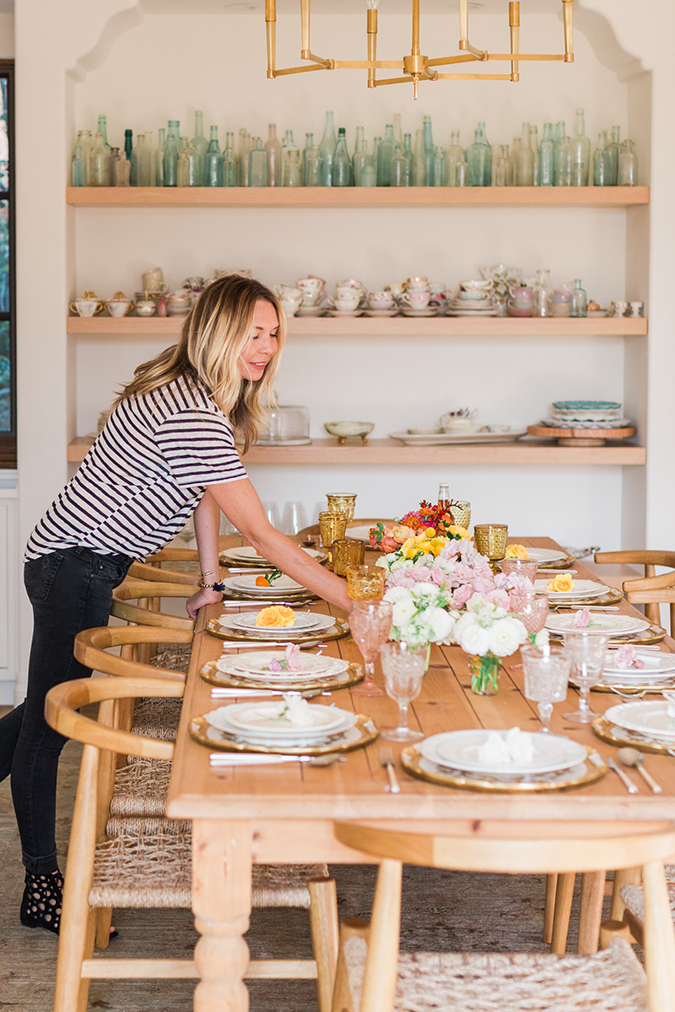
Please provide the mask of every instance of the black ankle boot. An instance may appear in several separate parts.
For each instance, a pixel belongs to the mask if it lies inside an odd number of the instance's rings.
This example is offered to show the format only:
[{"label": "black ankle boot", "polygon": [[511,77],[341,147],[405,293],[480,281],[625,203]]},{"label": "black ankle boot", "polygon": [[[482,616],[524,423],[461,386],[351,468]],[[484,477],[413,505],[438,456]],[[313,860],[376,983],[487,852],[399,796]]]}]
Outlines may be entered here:
[{"label": "black ankle boot", "polygon": [[25,886],[20,913],[20,920],[23,925],[29,927],[40,927],[58,934],[59,932],[62,904],[63,877],[58,870],[50,874],[34,874],[27,871],[25,878]]}]

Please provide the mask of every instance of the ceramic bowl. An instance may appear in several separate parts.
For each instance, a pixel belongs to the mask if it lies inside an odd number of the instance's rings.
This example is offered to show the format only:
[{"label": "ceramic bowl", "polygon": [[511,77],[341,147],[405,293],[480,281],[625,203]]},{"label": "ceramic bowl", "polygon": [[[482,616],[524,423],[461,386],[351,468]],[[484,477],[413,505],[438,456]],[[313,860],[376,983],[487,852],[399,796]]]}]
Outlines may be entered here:
[{"label": "ceramic bowl", "polygon": [[155,315],[156,311],[156,305],[154,301],[150,299],[147,300],[143,299],[136,302],[136,312],[139,317],[150,317]]},{"label": "ceramic bowl", "polygon": [[358,421],[336,421],[324,423],[324,428],[330,435],[335,436],[341,444],[348,438],[353,438],[360,437],[364,444],[367,437],[374,428],[375,423]]}]

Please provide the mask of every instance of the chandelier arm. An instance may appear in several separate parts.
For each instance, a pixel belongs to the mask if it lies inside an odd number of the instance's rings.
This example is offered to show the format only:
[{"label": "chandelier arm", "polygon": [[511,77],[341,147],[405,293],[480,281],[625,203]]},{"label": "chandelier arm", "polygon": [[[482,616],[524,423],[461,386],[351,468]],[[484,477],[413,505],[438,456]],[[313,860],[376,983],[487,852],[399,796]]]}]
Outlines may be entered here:
[{"label": "chandelier arm", "polygon": [[402,60],[394,61],[372,61],[367,60],[363,61],[333,61],[333,67],[329,69],[368,69],[372,68],[391,69],[404,69],[404,64]]},{"label": "chandelier arm", "polygon": [[[565,61],[565,54],[528,54],[518,53],[518,61]],[[509,53],[497,54],[490,53],[487,57],[488,61],[512,61],[513,54]]]},{"label": "chandelier arm", "polygon": [[519,51],[520,8],[519,0],[510,0],[509,5],[510,46],[512,55],[516,58],[511,59],[511,81],[519,81],[519,68],[517,55]]},{"label": "chandelier arm", "polygon": [[302,37],[301,50],[301,59],[311,59],[310,50],[310,0],[301,0],[301,33]]},{"label": "chandelier arm", "polygon": [[308,72],[317,71],[330,70],[335,69],[331,66],[326,66],[322,64],[310,64],[312,65],[289,68],[279,69],[275,70],[274,75],[275,77]]},{"label": "chandelier arm", "polygon": [[374,65],[376,61],[378,22],[378,12],[376,8],[368,8],[366,12],[367,14],[367,45],[368,63],[373,65],[368,67],[368,75],[367,86],[370,88],[374,87],[376,78]]},{"label": "chandelier arm", "polygon": [[[375,88],[384,85],[388,85],[402,83],[416,83],[415,79],[419,75],[411,75],[409,76],[404,76],[388,79],[379,79],[375,81]],[[424,75],[420,75],[418,79],[429,79]]]},{"label": "chandelier arm", "polygon": [[477,74],[438,74],[437,77],[440,80],[473,80],[512,81],[511,74],[486,74],[481,73]]},{"label": "chandelier arm", "polygon": [[267,50],[267,77],[273,79],[276,75],[275,67],[276,49],[276,0],[266,0],[265,7],[266,34]]},{"label": "chandelier arm", "polygon": [[573,0],[563,0],[563,18],[564,36],[565,52],[564,61],[569,63],[574,61],[573,48]]},{"label": "chandelier arm", "polygon": [[307,57],[303,56],[302,58],[307,59],[315,63],[322,65],[326,69],[334,69],[335,61],[329,58],[328,59],[319,57],[315,55],[310,52],[309,51]]},{"label": "chandelier arm", "polygon": [[427,67],[431,67],[468,62],[475,62],[479,59],[472,54],[467,54],[450,57],[436,58],[427,60]]}]

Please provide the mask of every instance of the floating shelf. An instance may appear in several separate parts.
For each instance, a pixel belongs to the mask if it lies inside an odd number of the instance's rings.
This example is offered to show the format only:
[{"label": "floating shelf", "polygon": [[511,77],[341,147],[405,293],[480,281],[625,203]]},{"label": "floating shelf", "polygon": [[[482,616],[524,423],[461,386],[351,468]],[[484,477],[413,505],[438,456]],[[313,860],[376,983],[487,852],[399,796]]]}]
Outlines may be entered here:
[{"label": "floating shelf", "polygon": [[282,187],[249,188],[169,187],[68,187],[65,200],[71,205],[94,207],[294,207],[332,207],[343,208],[476,206],[621,207],[649,204],[649,186],[624,187],[362,187],[335,188],[313,187],[286,188]]},{"label": "floating shelf", "polygon": [[[489,444],[472,444],[437,446],[406,446],[393,439],[371,439],[366,446],[358,444],[339,445],[334,439],[316,438],[309,445],[288,447],[252,447],[243,459],[244,465],[263,464],[275,464],[302,465],[306,464],[383,465],[422,465],[435,464],[474,465],[644,465],[646,461],[646,448],[631,444],[587,448],[559,447],[554,441]],[[68,462],[82,462],[93,441],[92,437],[77,437],[68,446]]]},{"label": "floating shelf", "polygon": [[[366,336],[506,336],[643,336],[647,334],[647,318],[589,318],[581,319],[489,317],[484,319],[443,317],[407,317],[379,318],[360,317],[338,318],[331,317],[309,318],[290,317],[288,321],[288,335],[334,336],[343,335]],[[88,318],[67,317],[67,330],[68,334],[118,336],[141,335],[178,335],[184,319],[179,317],[149,318],[134,317],[114,318],[97,316]]]}]

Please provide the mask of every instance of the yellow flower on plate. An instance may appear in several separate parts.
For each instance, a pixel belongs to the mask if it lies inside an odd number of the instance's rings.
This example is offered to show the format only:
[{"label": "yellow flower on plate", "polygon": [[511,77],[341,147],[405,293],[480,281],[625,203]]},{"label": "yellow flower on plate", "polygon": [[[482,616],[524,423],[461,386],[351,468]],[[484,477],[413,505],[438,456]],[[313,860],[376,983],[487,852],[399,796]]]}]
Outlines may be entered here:
[{"label": "yellow flower on plate", "polygon": [[261,610],[258,614],[256,620],[256,625],[262,627],[289,627],[294,625],[296,620],[295,612],[291,608],[284,606],[270,606]]},{"label": "yellow flower on plate", "polygon": [[505,558],[510,558],[525,559],[529,558],[529,552],[524,546],[517,544],[507,546]]},{"label": "yellow flower on plate", "polygon": [[458,525],[451,525],[449,528],[450,533],[454,535],[459,537],[464,540],[470,540],[471,536],[468,530]]},{"label": "yellow flower on plate", "polygon": [[574,589],[575,584],[570,574],[561,573],[556,575],[547,585],[547,590],[555,592],[569,592]]}]

